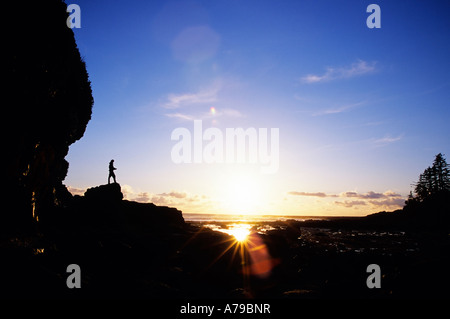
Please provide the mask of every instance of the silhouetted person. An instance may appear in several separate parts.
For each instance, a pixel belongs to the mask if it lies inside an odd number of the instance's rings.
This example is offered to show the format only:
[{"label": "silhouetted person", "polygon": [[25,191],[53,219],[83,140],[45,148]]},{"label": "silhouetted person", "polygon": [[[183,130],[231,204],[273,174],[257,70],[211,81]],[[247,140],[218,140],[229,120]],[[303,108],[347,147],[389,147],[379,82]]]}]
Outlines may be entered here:
[{"label": "silhouetted person", "polygon": [[109,164],[109,169],[108,184],[110,184],[110,178],[112,177],[114,181],[114,183],[118,183],[116,181],[116,177],[114,171],[115,170],[117,169],[113,166],[114,160],[112,159]]}]

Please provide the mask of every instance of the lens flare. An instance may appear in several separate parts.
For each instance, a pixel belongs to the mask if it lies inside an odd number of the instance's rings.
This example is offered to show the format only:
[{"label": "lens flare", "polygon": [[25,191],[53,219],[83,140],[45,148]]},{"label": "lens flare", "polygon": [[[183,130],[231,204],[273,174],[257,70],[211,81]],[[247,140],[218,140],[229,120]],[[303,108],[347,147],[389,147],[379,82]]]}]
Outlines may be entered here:
[{"label": "lens flare", "polygon": [[246,227],[241,227],[230,230],[228,234],[233,235],[238,242],[242,242],[246,240],[250,232],[250,230]]},{"label": "lens flare", "polygon": [[224,242],[229,242],[229,244],[225,249],[218,252],[218,256],[210,263],[212,265],[225,256],[227,256],[227,252],[231,251],[231,261],[235,260],[235,258],[239,258],[241,262],[240,274],[242,274],[244,290],[251,291],[251,277],[257,277],[263,279],[270,277],[274,268],[280,263],[280,259],[272,257],[268,248],[265,243],[263,238],[258,232],[254,231],[252,224],[242,223],[234,223],[226,226],[226,227],[214,225],[204,225],[208,228],[225,233],[232,236]]},{"label": "lens flare", "polygon": [[215,229],[219,231],[224,232],[232,236],[234,236],[235,240],[239,242],[242,242],[246,241],[247,237],[249,236],[250,232],[251,225],[238,223],[239,224],[233,224],[229,225],[227,229]]},{"label": "lens flare", "polygon": [[213,115],[217,114],[216,113],[216,111],[215,107],[210,107],[210,113]]}]

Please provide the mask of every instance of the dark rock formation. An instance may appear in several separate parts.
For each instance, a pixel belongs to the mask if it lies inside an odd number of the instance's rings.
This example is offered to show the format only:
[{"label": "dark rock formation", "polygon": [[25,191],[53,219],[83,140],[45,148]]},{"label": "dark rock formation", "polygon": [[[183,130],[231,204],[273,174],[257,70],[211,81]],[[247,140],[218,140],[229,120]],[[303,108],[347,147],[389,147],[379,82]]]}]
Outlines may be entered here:
[{"label": "dark rock formation", "polygon": [[140,228],[156,231],[164,230],[168,228],[178,228],[180,229],[185,227],[185,222],[181,211],[173,207],[161,206],[157,206],[152,203],[141,203],[123,200],[122,204],[123,210],[130,224],[135,225],[139,225]]},{"label": "dark rock formation", "polygon": [[93,100],[88,74],[75,42],[73,31],[66,26],[67,15],[65,2],[58,0],[42,1],[11,1],[2,8],[8,15],[8,30],[3,38],[5,59],[3,74],[5,79],[4,100],[8,101],[2,109],[5,122],[2,145],[6,151],[5,162],[2,166],[2,174],[6,179],[6,192],[4,196],[14,203],[15,210],[7,210],[2,213],[2,231],[14,229],[21,231],[32,228],[33,220],[41,219],[48,209],[60,204],[59,193],[64,193],[62,182],[67,172],[68,164],[65,159],[70,145],[82,137],[91,116]]},{"label": "dark rock formation", "polygon": [[84,196],[75,196],[67,207],[57,214],[64,214],[69,222],[74,222],[82,227],[108,227],[114,231],[143,233],[150,232],[171,231],[185,228],[185,223],[181,211],[174,208],[163,206],[157,206],[152,203],[141,203],[125,200],[123,200],[120,183],[113,183],[90,188],[85,192]]},{"label": "dark rock formation", "polygon": [[120,202],[123,198],[123,193],[122,195],[120,184],[116,183],[112,183],[114,184],[110,184],[102,185],[87,189],[84,195],[86,199],[90,201],[106,203],[111,202],[115,203]]}]

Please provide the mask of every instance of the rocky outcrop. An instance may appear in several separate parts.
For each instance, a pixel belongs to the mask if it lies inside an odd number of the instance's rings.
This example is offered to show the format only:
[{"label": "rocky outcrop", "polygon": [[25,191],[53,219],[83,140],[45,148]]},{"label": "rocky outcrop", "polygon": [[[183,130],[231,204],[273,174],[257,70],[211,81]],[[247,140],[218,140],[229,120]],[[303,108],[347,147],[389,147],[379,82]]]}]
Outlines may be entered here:
[{"label": "rocky outcrop", "polygon": [[[29,1],[25,4],[20,1],[9,2],[3,9],[8,12],[9,30],[5,36],[4,54],[5,66],[3,73],[5,79],[4,100],[8,101],[2,109],[2,116],[6,124],[2,146],[6,150],[5,163],[1,166],[7,187],[5,197],[15,203],[15,209],[2,212],[2,225],[7,232],[14,228],[22,232],[37,220],[41,221],[45,218],[44,214],[60,203],[58,194],[64,191],[62,183],[67,173],[68,164],[65,159],[70,145],[82,137],[91,116],[93,101],[91,88],[85,64],[79,53],[72,30],[67,27],[66,22],[68,15],[65,2],[58,0],[51,0],[42,2],[33,2]],[[37,29],[24,27],[27,21],[35,21]]]},{"label": "rocky outcrop", "polygon": [[87,200],[94,202],[111,203],[115,203],[120,202],[123,198],[123,193],[122,195],[120,184],[116,183],[103,185],[87,189],[84,195]]},{"label": "rocky outcrop", "polygon": [[121,204],[130,224],[137,225],[142,228],[153,230],[162,230],[166,228],[176,228],[181,229],[185,227],[185,222],[181,211],[173,207],[161,206],[157,206],[152,203],[140,203],[126,200]]},{"label": "rocky outcrop", "polygon": [[63,213],[70,215],[68,218],[77,220],[77,224],[82,225],[82,227],[108,227],[112,230],[116,231],[135,232],[140,233],[165,231],[169,234],[174,230],[185,228],[185,222],[181,212],[178,209],[164,206],[157,206],[152,203],[141,203],[127,200],[123,200],[123,195],[120,184],[115,183],[97,186],[88,189],[83,196],[75,196],[67,209]]}]

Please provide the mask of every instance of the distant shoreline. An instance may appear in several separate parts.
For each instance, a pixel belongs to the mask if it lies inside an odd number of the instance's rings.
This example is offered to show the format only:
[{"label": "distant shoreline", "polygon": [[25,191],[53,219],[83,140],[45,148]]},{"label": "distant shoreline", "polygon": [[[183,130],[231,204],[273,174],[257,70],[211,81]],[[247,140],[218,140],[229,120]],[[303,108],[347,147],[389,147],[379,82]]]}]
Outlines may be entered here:
[{"label": "distant shoreline", "polygon": [[272,222],[290,220],[300,221],[315,220],[330,220],[357,219],[365,218],[367,216],[314,216],[292,215],[256,215],[234,214],[214,214],[192,213],[183,213],[183,217],[186,222]]}]

